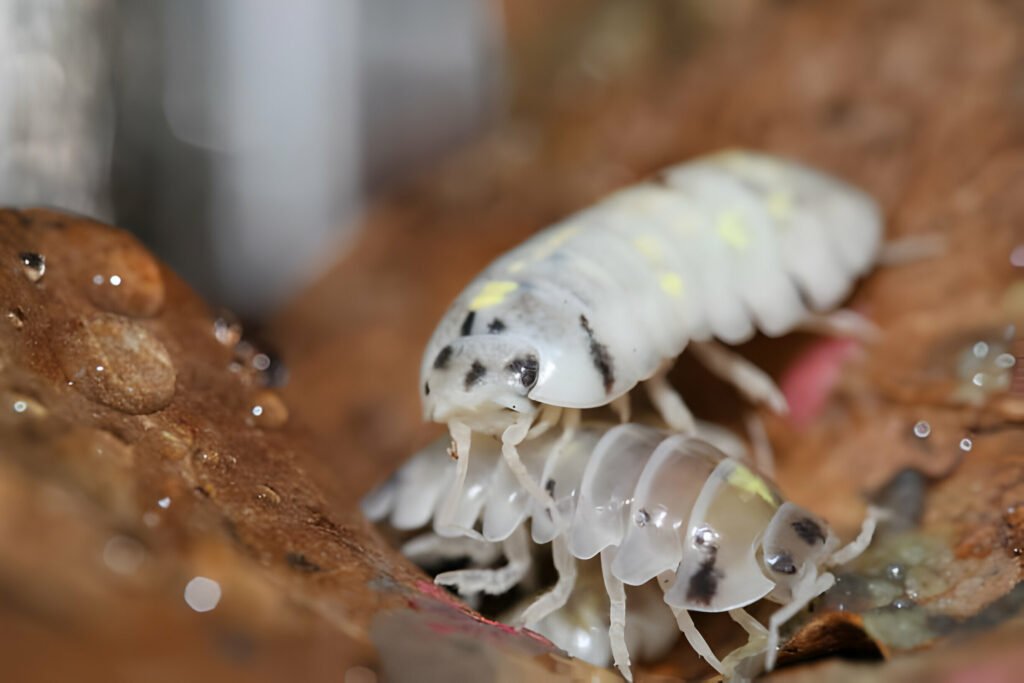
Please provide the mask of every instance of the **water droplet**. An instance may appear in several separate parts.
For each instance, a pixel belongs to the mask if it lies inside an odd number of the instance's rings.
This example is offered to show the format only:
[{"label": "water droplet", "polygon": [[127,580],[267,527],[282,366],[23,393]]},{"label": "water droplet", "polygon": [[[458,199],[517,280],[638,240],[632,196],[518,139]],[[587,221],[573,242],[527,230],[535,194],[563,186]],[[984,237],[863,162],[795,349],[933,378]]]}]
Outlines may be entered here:
[{"label": "water droplet", "polygon": [[216,608],[221,598],[221,588],[218,582],[204,576],[196,576],[189,581],[184,590],[184,598],[189,607],[198,612],[207,612]]},{"label": "water droplet", "polygon": [[649,523],[651,518],[650,513],[646,510],[641,508],[634,514],[634,523],[639,527],[645,527]]},{"label": "water droplet", "polygon": [[165,496],[161,498],[156,502],[158,506],[163,509],[168,509],[172,502],[170,497]]},{"label": "water droplet", "polygon": [[16,329],[22,329],[26,319],[23,310],[19,307],[15,307],[8,311],[7,316],[8,322]]},{"label": "water droplet", "polygon": [[255,395],[250,405],[247,421],[251,424],[264,428],[279,428],[287,422],[289,415],[287,407],[281,398],[275,392],[268,390],[261,390]]},{"label": "water droplet", "polygon": [[45,274],[46,268],[45,257],[39,254],[31,252],[20,252],[19,257],[22,264],[24,274],[33,283],[39,282]]},{"label": "water droplet", "polygon": [[168,352],[162,343],[143,326],[119,316],[102,315],[75,321],[63,343],[57,345],[58,358],[66,377],[71,384],[90,399],[129,414],[144,414],[154,412],[167,406],[174,396],[176,372]]},{"label": "water droplet", "polygon": [[215,451],[205,450],[196,450],[194,454],[194,461],[201,465],[209,465],[218,463],[220,459],[219,453]]},{"label": "water droplet", "polygon": [[975,358],[982,359],[988,355],[989,351],[989,345],[984,341],[979,341],[974,344],[972,348],[972,352]]},{"label": "water droplet", "polygon": [[894,581],[903,581],[905,577],[905,570],[903,566],[899,564],[894,563],[888,565],[885,571],[888,578]]},{"label": "water droplet", "polygon": [[223,311],[214,322],[213,330],[215,338],[223,345],[229,347],[235,347],[240,341],[242,334],[242,327],[235,316],[231,313],[227,311]]},{"label": "water droplet", "polygon": [[995,365],[1001,369],[1009,369],[1015,366],[1016,362],[1015,356],[1010,353],[1002,353],[995,358]]},{"label": "water droplet", "polygon": [[103,561],[110,570],[120,575],[131,575],[139,569],[145,558],[145,550],[141,543],[134,539],[126,536],[118,535],[109,539],[103,548]]},{"label": "water droplet", "polygon": [[926,421],[921,420],[914,424],[913,431],[915,436],[923,439],[928,437],[931,433],[931,425]]},{"label": "water droplet", "polygon": [[42,403],[28,395],[13,391],[8,391],[0,394],[1,405],[7,406],[10,412],[4,417],[14,418],[19,420],[32,419],[40,419],[48,416],[48,410]]},{"label": "water droplet", "polygon": [[253,367],[259,371],[264,372],[270,368],[271,360],[267,354],[263,353],[258,353],[254,355],[252,362]]},{"label": "water droplet", "polygon": [[103,310],[131,317],[150,317],[157,314],[162,308],[165,300],[165,283],[158,263],[143,246],[130,239],[117,244],[98,246],[89,261],[91,286],[87,290],[88,297],[93,304]]},{"label": "water droplet", "polygon": [[984,373],[978,372],[973,375],[971,382],[974,386],[983,387],[985,383],[985,377]]},{"label": "water droplet", "polygon": [[914,601],[905,597],[901,597],[896,599],[891,603],[891,607],[898,610],[908,609],[914,607],[915,605]]},{"label": "water droplet", "polygon": [[272,505],[278,505],[281,501],[281,497],[272,487],[265,485],[259,485],[256,489],[256,499],[262,503]]},{"label": "water droplet", "polygon": [[148,511],[142,514],[142,519],[143,523],[148,527],[152,528],[158,526],[160,522],[160,516],[156,512]]},{"label": "water droplet", "polygon": [[968,437],[961,438],[959,445],[960,449],[965,452],[969,452],[973,447],[973,443],[972,439]]}]

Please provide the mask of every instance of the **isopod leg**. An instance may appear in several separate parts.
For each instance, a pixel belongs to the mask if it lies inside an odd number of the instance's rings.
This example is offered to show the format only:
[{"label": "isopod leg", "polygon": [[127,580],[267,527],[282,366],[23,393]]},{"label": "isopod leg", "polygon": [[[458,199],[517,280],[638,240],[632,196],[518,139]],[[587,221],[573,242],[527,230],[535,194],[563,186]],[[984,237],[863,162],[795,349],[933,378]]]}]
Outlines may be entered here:
[{"label": "isopod leg", "polygon": [[687,610],[680,608],[672,607],[678,626],[690,645],[697,654],[702,657],[719,673],[724,673],[723,664],[716,656],[707,642],[697,629]]},{"label": "isopod leg", "polygon": [[[729,616],[749,634],[747,643],[729,653],[722,661],[723,667],[726,677],[733,681],[742,677],[736,675],[736,670],[751,658],[764,655],[768,636],[768,629],[743,609],[739,608],[729,611]],[[752,662],[745,665],[746,673],[750,673],[749,668],[755,668],[759,670],[760,662]]]},{"label": "isopod leg", "polygon": [[742,608],[729,610],[729,616],[746,631],[748,635],[752,638],[758,637],[763,638],[767,636],[768,630],[766,627]]},{"label": "isopod leg", "polygon": [[456,476],[437,515],[437,531],[443,535],[462,535],[483,540],[482,536],[474,530],[457,527],[453,524],[461,499],[468,470],[471,440],[471,431],[469,427],[462,423],[453,420],[448,426],[455,446],[454,453],[456,460]]},{"label": "isopod leg", "polygon": [[419,564],[432,564],[466,557],[473,565],[489,565],[498,559],[501,553],[499,544],[466,537],[443,537],[435,533],[429,532],[412,538],[403,545],[401,550],[402,554]]},{"label": "isopod leg", "polygon": [[631,416],[631,400],[628,392],[611,401],[610,406],[611,409],[619,419],[620,423],[628,423]]},{"label": "isopod leg", "polygon": [[529,569],[531,561],[525,529],[520,525],[503,544],[507,562],[505,566],[495,569],[466,569],[443,572],[435,577],[435,584],[454,587],[460,595],[470,595],[481,592],[491,595],[500,595],[506,593],[521,582]]},{"label": "isopod leg", "polygon": [[696,421],[679,394],[669,383],[666,376],[667,368],[662,368],[643,384],[651,401],[670,429],[677,432],[691,435],[696,433]]},{"label": "isopod leg", "polygon": [[[828,590],[835,582],[834,576],[830,572],[825,572],[816,578],[807,590],[798,590],[794,592],[793,600],[773,613],[769,619],[766,659],[766,667],[769,672],[773,669],[777,658],[777,652],[779,644],[779,631],[781,627],[809,604],[812,600]],[[811,578],[810,574],[806,578]]]},{"label": "isopod leg", "polygon": [[867,513],[857,537],[847,545],[835,552],[829,559],[828,564],[834,566],[846,564],[862,554],[869,546],[873,537],[879,521],[884,518],[886,513],[882,510],[874,506],[869,506]]},{"label": "isopod leg", "polygon": [[521,461],[517,447],[525,438],[530,428],[530,419],[522,419],[506,428],[502,436],[502,452],[504,460],[518,482],[529,495],[541,505],[550,511],[553,522],[557,527],[560,523],[560,516],[555,506],[552,498],[529,473]]},{"label": "isopod leg", "polygon": [[609,548],[601,552],[601,566],[605,587],[610,603],[610,615],[609,638],[614,663],[624,678],[628,681],[633,681],[630,665],[630,659],[625,636],[626,614],[626,598],[624,584],[612,575],[611,566],[615,553],[614,548]]},{"label": "isopod leg", "polygon": [[890,267],[897,267],[935,258],[943,255],[949,251],[949,241],[946,235],[939,233],[928,233],[917,235],[912,235],[886,241],[881,247],[876,261],[879,266]]},{"label": "isopod leg", "polygon": [[562,417],[562,408],[558,406],[544,405],[541,410],[540,416],[536,423],[532,426],[527,435],[526,439],[532,439],[542,435],[561,421]]},{"label": "isopod leg", "polygon": [[767,405],[776,414],[786,414],[789,410],[786,399],[772,378],[757,366],[741,356],[714,342],[693,342],[690,346],[701,361],[709,370],[734,386],[750,401]]},{"label": "isopod leg", "polygon": [[831,337],[844,338],[850,338],[869,343],[878,341],[882,334],[880,328],[873,322],[859,313],[851,309],[839,309],[826,313],[813,313],[807,316],[798,327],[800,330]]},{"label": "isopod leg", "polygon": [[577,573],[576,561],[568,549],[568,542],[564,534],[554,538],[552,550],[553,558],[558,577],[555,586],[549,591],[540,596],[528,607],[524,611],[520,618],[522,625],[529,627],[537,623],[566,604],[576,583]]},{"label": "isopod leg", "polygon": [[758,414],[752,411],[747,414],[745,421],[747,433],[751,443],[751,449],[753,457],[753,463],[758,471],[771,479],[774,478],[774,453],[763,422]]}]

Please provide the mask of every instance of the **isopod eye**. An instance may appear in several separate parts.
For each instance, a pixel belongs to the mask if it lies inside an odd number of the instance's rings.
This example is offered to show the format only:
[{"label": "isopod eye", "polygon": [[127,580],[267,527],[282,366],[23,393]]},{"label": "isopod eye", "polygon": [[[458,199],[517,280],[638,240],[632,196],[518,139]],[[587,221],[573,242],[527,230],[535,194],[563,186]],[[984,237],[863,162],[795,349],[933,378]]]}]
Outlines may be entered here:
[{"label": "isopod eye", "polygon": [[512,378],[528,390],[536,384],[538,376],[539,362],[535,356],[531,355],[513,359],[505,368],[512,376]]}]

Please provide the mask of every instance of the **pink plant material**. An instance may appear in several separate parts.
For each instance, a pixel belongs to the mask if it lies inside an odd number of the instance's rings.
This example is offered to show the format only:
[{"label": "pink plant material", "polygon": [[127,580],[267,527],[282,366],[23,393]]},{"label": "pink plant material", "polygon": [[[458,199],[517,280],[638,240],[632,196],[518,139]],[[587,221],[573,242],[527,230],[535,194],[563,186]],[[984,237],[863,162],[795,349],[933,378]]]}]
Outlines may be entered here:
[{"label": "pink plant material", "polygon": [[829,397],[839,380],[843,363],[858,351],[860,344],[854,339],[828,338],[814,344],[796,358],[782,374],[779,382],[780,387],[788,402],[790,410],[789,419],[795,427],[804,428],[814,421],[822,412]]}]

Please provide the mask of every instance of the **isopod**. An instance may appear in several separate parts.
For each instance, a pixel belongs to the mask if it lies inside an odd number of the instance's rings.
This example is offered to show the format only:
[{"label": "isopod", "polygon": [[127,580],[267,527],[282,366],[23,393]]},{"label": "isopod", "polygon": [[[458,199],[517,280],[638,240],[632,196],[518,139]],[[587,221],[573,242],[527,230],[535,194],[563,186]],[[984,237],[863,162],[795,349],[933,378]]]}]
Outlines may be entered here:
[{"label": "isopod", "polygon": [[[749,633],[749,642],[742,650],[743,657],[764,654],[768,669],[773,666],[780,627],[835,582],[827,566],[845,563],[868,547],[876,519],[869,515],[859,536],[843,549],[825,521],[783,498],[775,487],[736,454],[729,455],[704,439],[633,423],[615,425],[583,423],[569,440],[546,433],[523,444],[523,467],[543,484],[556,510],[524,494],[495,440],[485,440],[468,468],[467,483],[455,506],[454,518],[461,528],[476,532],[446,538],[447,521],[442,519],[444,489],[456,474],[442,441],[426,449],[364,501],[364,510],[376,522],[387,518],[396,528],[413,529],[433,523],[435,531],[409,541],[404,550],[415,558],[470,557],[472,567],[437,574],[435,582],[456,588],[461,594],[503,594],[513,589],[528,574],[535,545],[549,543],[558,578],[554,586],[526,607],[517,622],[530,628],[544,622],[552,633],[569,633],[556,615],[570,602],[580,570],[601,572],[608,601],[608,640],[613,662],[629,680],[630,655],[625,634],[627,619],[626,586],[658,585],[679,629],[697,653],[726,675],[738,662],[738,656],[719,659],[691,621],[690,612],[726,612]],[[764,598],[782,605],[763,626],[743,608]],[[736,442],[719,428],[705,434],[732,450]],[[500,549],[506,564],[492,569]]]},{"label": "isopod", "polygon": [[[501,436],[503,456],[522,487],[538,501],[551,501],[521,463],[517,445],[561,423],[570,439],[581,409],[610,405],[628,419],[628,392],[641,381],[664,420],[673,431],[693,433],[693,417],[664,376],[676,357],[689,347],[716,373],[736,386],[743,394],[782,413],[786,402],[767,373],[713,341],[737,344],[759,331],[774,337],[804,326],[818,330],[831,326],[827,312],[837,306],[877,256],[882,229],[881,210],[867,194],[843,182],[795,162],[754,152],[728,150],[669,168],[652,179],[620,191],[541,232],[494,261],[454,300],[427,344],[421,366],[420,384],[425,419],[447,424],[460,464],[448,498],[457,500],[467,471],[473,434]],[[452,501],[442,512],[442,527],[456,510]],[[849,315],[831,327],[848,328]]]}]

